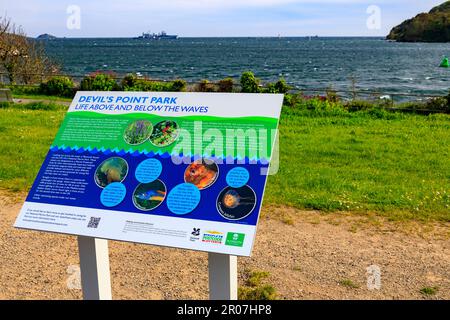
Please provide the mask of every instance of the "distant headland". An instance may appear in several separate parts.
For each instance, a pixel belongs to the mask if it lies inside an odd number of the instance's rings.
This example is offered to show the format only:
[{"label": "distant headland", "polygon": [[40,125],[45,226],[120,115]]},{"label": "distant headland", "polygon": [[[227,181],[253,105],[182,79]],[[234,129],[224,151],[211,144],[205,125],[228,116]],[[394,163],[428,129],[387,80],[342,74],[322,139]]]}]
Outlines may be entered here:
[{"label": "distant headland", "polygon": [[46,33],[44,34],[42,34],[37,37],[36,38],[36,39],[41,40],[50,40],[57,39],[57,37]]},{"label": "distant headland", "polygon": [[400,42],[450,42],[450,1],[446,1],[445,3],[435,7],[428,13],[422,13],[411,19],[406,20],[401,24],[393,28],[387,38],[389,40],[394,40]]}]

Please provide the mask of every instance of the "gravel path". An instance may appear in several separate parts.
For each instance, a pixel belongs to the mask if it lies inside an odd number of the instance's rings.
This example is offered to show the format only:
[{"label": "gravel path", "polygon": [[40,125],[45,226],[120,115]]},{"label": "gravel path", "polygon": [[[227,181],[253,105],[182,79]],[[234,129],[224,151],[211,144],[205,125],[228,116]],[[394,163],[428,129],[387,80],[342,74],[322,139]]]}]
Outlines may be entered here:
[{"label": "gravel path", "polygon": [[[450,224],[430,225],[409,224],[411,228],[385,221],[354,217],[348,214],[322,214],[318,212],[307,212],[285,207],[264,209],[260,223],[252,258],[239,258],[239,272],[241,285],[248,270],[259,270],[271,272],[267,282],[274,286],[282,299],[450,299]],[[12,226],[24,198],[23,194],[11,195],[4,192],[0,194],[0,299],[81,299],[80,289],[68,289],[66,282],[78,279],[71,274],[78,263],[78,257],[76,237],[20,230],[16,230]],[[110,254],[113,295],[114,299],[206,299],[208,295],[207,286],[207,254],[197,252],[110,241]],[[381,288],[371,290],[367,288],[367,267],[377,265],[381,272]],[[419,291],[425,287],[437,287],[436,295],[426,296]]]}]

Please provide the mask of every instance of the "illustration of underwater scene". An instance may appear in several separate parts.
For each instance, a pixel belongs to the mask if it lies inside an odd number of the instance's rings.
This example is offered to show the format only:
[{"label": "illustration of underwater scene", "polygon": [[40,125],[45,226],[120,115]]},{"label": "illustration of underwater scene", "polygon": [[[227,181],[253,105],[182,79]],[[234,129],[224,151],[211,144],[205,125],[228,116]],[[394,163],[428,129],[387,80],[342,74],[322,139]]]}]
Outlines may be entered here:
[{"label": "illustration of underwater scene", "polygon": [[141,210],[146,211],[152,210],[159,206],[164,200],[166,196],[166,187],[161,180],[156,180],[150,183],[142,183],[138,185],[133,194],[133,202],[135,207]]},{"label": "illustration of underwater scene", "polygon": [[236,188],[228,187],[222,190],[218,197],[217,204],[217,208],[222,217],[229,220],[239,220],[243,219],[249,215],[253,210],[255,206],[256,202],[256,195],[252,188],[246,185],[240,188]]},{"label": "illustration of underwater scene", "polygon": [[108,159],[107,159],[100,164],[97,168],[95,174],[95,183],[100,187],[104,188],[109,184],[113,182],[122,182],[127,175],[128,171],[128,165],[126,161],[122,158],[118,157],[113,157]]},{"label": "illustration of underwater scene", "polygon": [[212,185],[217,179],[219,172],[218,166],[214,161],[207,159],[200,159],[202,160],[197,160],[192,163],[187,167],[185,171],[184,178],[185,182],[194,184],[198,189],[202,190]]}]

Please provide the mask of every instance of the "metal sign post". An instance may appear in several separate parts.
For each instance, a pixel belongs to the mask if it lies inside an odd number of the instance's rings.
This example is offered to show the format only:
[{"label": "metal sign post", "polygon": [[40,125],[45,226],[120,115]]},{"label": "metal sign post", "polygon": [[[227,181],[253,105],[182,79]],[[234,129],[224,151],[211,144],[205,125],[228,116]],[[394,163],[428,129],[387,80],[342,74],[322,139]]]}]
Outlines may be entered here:
[{"label": "metal sign post", "polygon": [[[84,300],[112,300],[109,262],[108,245],[108,241],[106,240],[89,237],[79,236],[78,240],[80,264],[82,290]],[[238,286],[237,273],[237,257],[231,255],[212,253],[208,253],[209,285],[209,296],[210,300],[237,300],[237,290]]]},{"label": "metal sign post", "polygon": [[112,300],[110,274],[108,248],[108,241],[106,240],[83,236],[79,236],[78,241],[80,264],[82,291],[84,300]]},{"label": "metal sign post", "polygon": [[209,296],[210,300],[237,300],[237,289],[238,285],[237,276],[237,257],[232,255],[212,253],[208,253],[209,282]]}]

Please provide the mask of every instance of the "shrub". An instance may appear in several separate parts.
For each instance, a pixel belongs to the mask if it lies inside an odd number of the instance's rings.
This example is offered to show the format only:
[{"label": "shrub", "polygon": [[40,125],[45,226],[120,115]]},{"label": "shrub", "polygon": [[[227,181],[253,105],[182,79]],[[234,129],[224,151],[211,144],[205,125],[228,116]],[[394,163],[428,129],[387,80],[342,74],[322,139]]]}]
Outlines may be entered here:
[{"label": "shrub", "polygon": [[443,97],[439,97],[431,99],[427,102],[425,106],[427,110],[434,111],[438,111],[446,113],[450,113],[450,93],[449,96]]},{"label": "shrub", "polygon": [[240,287],[238,290],[238,299],[241,300],[276,300],[277,297],[276,290],[273,286],[269,285],[263,285],[265,286],[260,286],[255,288],[245,287]]},{"label": "shrub", "polygon": [[13,104],[10,102],[0,102],[0,109],[4,109],[8,108]]},{"label": "shrub", "polygon": [[295,107],[302,99],[302,93],[299,93],[291,94],[288,93],[284,95],[284,104],[290,107]]},{"label": "shrub", "polygon": [[121,86],[123,90],[128,91],[127,89],[135,86],[138,79],[136,75],[132,74],[127,74],[122,80],[121,82]]},{"label": "shrub", "polygon": [[40,92],[46,95],[58,96],[63,97],[73,97],[74,93],[74,84],[71,78],[64,76],[55,76],[51,78],[46,82],[41,84],[40,87]]},{"label": "shrub", "polygon": [[373,104],[367,101],[357,100],[353,100],[351,101],[346,103],[344,106],[347,110],[351,111],[355,111],[372,109],[374,106]]},{"label": "shrub", "polygon": [[384,109],[384,108],[375,107],[371,109],[370,109],[364,112],[366,113],[373,118],[378,119],[391,120],[396,119],[398,118],[398,114],[393,112],[390,112]]},{"label": "shrub", "polygon": [[221,92],[232,92],[233,90],[234,85],[234,81],[232,78],[228,77],[219,81],[218,86],[218,91]]},{"label": "shrub", "polygon": [[285,94],[292,88],[286,83],[286,81],[282,78],[277,81],[278,82],[273,83],[269,83],[265,89],[263,91],[266,93]]},{"label": "shrub", "polygon": [[420,288],[420,293],[427,296],[435,295],[438,291],[439,288],[436,286],[434,287],[425,287],[421,289]]},{"label": "shrub", "polygon": [[42,94],[41,88],[40,86],[24,85],[10,85],[9,87],[13,95],[37,95]]},{"label": "shrub", "polygon": [[119,88],[112,74],[95,73],[84,78],[81,83],[80,89],[84,91],[109,91],[118,90]]},{"label": "shrub", "polygon": [[258,93],[259,91],[259,79],[257,79],[251,71],[248,71],[243,73],[240,80],[241,86],[242,87],[241,91],[245,93]]},{"label": "shrub", "polygon": [[275,300],[277,297],[276,289],[270,284],[262,283],[271,275],[267,272],[261,271],[255,271],[248,273],[248,277],[246,282],[246,286],[239,287],[238,292],[238,300]]},{"label": "shrub", "polygon": [[214,84],[209,82],[209,81],[204,79],[199,82],[197,86],[196,91],[203,92],[214,92]]},{"label": "shrub", "polygon": [[275,86],[275,84],[274,83],[270,83],[264,88],[263,88],[262,92],[265,93],[277,93]]},{"label": "shrub", "polygon": [[155,81],[148,79],[138,79],[135,75],[129,74],[122,79],[121,84],[123,91],[156,91],[158,92],[163,91],[178,92],[185,91],[186,87],[186,81],[179,79],[172,81],[174,82],[169,82]]},{"label": "shrub", "polygon": [[182,92],[186,90],[186,81],[181,79],[177,79],[173,81],[171,85],[171,90],[169,91],[178,92]]},{"label": "shrub", "polygon": [[285,79],[281,78],[274,84],[274,87],[276,91],[276,93],[286,94],[291,88],[286,82]]},{"label": "shrub", "polygon": [[340,281],[339,282],[340,285],[348,288],[355,289],[359,288],[360,286],[352,281],[353,280],[348,279],[344,279]]},{"label": "shrub", "polygon": [[335,102],[335,103],[339,101],[340,100],[337,91],[332,88],[328,88],[326,91],[326,99],[331,102]]}]

